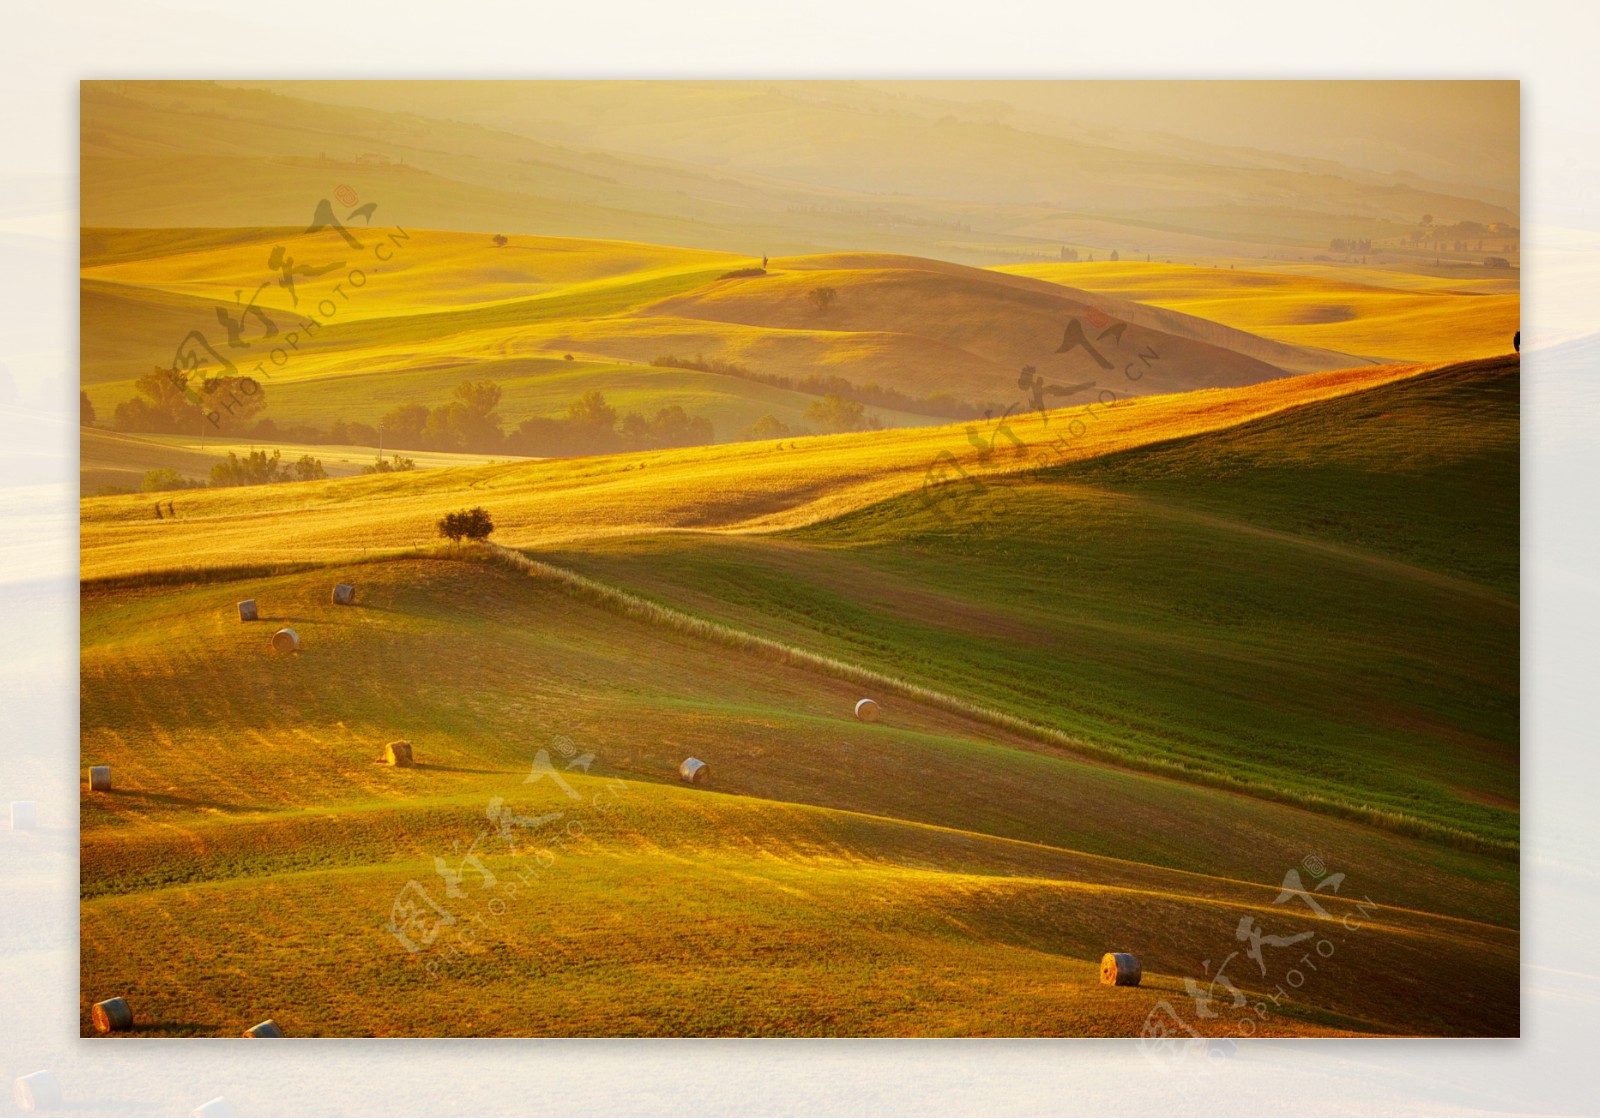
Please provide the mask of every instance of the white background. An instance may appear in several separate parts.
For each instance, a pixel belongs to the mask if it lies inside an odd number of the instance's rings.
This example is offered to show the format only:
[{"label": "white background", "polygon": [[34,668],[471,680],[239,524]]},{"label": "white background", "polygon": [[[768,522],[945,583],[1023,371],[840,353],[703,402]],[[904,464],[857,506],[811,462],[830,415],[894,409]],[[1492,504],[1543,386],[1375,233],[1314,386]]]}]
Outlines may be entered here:
[{"label": "white background", "polygon": [[[70,1113],[180,1115],[221,1094],[242,1114],[1157,1114],[1576,1113],[1600,1112],[1600,737],[1595,717],[1600,556],[1593,515],[1600,454],[1590,428],[1599,399],[1600,139],[1596,7],[1575,3],[1060,3],[693,2],[518,4],[318,2],[6,3],[0,18],[0,633],[0,801],[37,800],[38,831],[0,831],[0,1114],[11,1114],[10,1081],[41,1068],[53,1070]],[[1523,1041],[1244,1042],[1234,1057],[1155,1067],[1129,1042],[1077,1041],[474,1041],[297,1041],[276,1044],[77,1039],[76,815],[77,811],[76,368],[77,83],[80,78],[425,77],[917,77],[921,78],[1372,77],[1514,78],[1523,81],[1524,207]]]}]

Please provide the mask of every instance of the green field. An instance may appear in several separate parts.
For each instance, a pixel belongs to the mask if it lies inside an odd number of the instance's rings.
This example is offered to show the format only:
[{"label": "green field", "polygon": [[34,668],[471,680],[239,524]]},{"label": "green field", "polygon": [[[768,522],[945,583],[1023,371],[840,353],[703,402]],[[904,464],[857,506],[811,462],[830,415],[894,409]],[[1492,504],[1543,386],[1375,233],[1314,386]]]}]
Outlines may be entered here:
[{"label": "green field", "polygon": [[548,553],[551,561],[771,637],[895,672],[1144,758],[1158,758],[1214,777],[1252,781],[1514,845],[1518,829],[1517,382],[1515,363],[1501,360],[1456,367],[1217,432],[1087,460],[928,508],[921,495],[885,502],[816,527],[771,537],[659,534]]},{"label": "green field", "polygon": [[[269,1016],[295,1035],[1130,1035],[1241,944],[1241,916],[1272,932],[1313,931],[1331,946],[1326,965],[1290,998],[1269,1002],[1289,949],[1229,967],[1258,1034],[1505,1034],[1517,1031],[1517,363],[1503,360],[1137,401],[1105,413],[1085,455],[1045,471],[989,474],[984,493],[940,503],[857,478],[851,455],[876,454],[891,480],[962,429],[808,440],[785,467],[776,508],[832,507],[779,532],[641,531],[635,511],[745,502],[772,459],[762,447],[469,468],[277,488],[266,502],[224,492],[185,495],[177,522],[134,521],[134,497],[87,500],[82,621],[83,765],[111,764],[116,791],[84,794],[82,817],[83,1016],[104,991],[130,998],[148,1035],[230,1034]],[[358,492],[393,525],[449,501],[515,511],[506,535],[549,569],[506,549],[404,550],[350,515]],[[413,880],[456,921],[413,955],[385,927]],[[1101,987],[1094,968],[1105,950],[1135,951],[1147,975],[1138,989]],[[1325,920],[1279,894],[1291,868],[1312,884],[1315,859],[1329,871]],[[127,567],[128,542],[160,529],[167,570]],[[380,765],[383,743],[401,737],[417,745],[416,769]],[[691,754],[712,765],[709,789],[682,787],[675,767]],[[569,514],[560,545],[539,544],[546,500]],[[301,633],[301,653],[274,655],[266,638],[282,624]],[[1239,1010],[1224,1015],[1187,1021],[1205,1035],[1240,1031]],[[452,866],[478,853],[449,898],[433,860]],[[884,707],[878,724],[854,721],[853,701],[871,693]],[[541,749],[566,783],[528,779]],[[330,605],[330,584],[356,584],[356,607]],[[261,623],[237,623],[234,601],[261,602]],[[1029,442],[1047,434],[1037,417],[1017,424]],[[505,809],[539,825],[494,826]]]},{"label": "green field", "polygon": [[[1404,115],[1386,85],[789,82],[84,82],[79,97],[80,1033],[102,999],[127,999],[137,1037],[229,1037],[270,1018],[290,1037],[1137,1037],[1322,1037],[1516,1037],[1522,1026],[1520,758],[1520,209],[1514,84],[1408,89]],[[1138,986],[1101,982],[1106,952],[1138,957]],[[291,470],[235,469],[225,456],[260,450]],[[448,541],[445,530],[486,513],[486,539]],[[7,937],[32,952],[27,899]],[[379,473],[373,443],[416,467]]]}]

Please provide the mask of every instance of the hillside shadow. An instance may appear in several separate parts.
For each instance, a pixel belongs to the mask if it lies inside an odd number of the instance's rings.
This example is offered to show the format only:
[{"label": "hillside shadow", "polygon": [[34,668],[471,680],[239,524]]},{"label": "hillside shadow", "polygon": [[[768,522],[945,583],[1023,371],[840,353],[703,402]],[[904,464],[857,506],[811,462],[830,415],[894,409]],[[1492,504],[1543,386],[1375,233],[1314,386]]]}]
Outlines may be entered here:
[{"label": "hillside shadow", "polygon": [[186,1037],[200,1036],[205,1037],[215,1036],[222,1028],[217,1024],[185,1021],[158,1021],[154,1022],[136,1022],[135,1029],[131,1032],[137,1036]]},{"label": "hillside shadow", "polygon": [[414,769],[450,773],[457,773],[487,775],[503,774],[511,776],[517,775],[520,771],[504,770],[495,770],[453,766],[447,766],[431,763],[414,762],[410,768]]},{"label": "hillside shadow", "polygon": [[229,812],[256,812],[264,810],[271,806],[250,804],[236,804],[141,790],[117,789],[110,794],[114,798],[124,799],[137,797],[151,803],[192,808],[206,808]]},{"label": "hillside shadow", "polygon": [[[274,627],[278,627],[298,625],[313,626],[330,626],[349,627],[357,624],[354,620],[348,621],[334,620],[301,616],[288,616],[272,617],[260,616],[255,624],[263,624]],[[394,611],[381,611],[383,612],[394,613]]]}]

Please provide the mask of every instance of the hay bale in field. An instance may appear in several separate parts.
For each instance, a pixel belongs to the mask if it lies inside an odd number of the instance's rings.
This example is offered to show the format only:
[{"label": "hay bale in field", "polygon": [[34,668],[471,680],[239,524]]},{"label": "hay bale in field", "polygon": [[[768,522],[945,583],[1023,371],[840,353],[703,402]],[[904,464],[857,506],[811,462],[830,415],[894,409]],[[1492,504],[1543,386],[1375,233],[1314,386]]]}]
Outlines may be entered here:
[{"label": "hay bale in field", "polygon": [[133,1029],[134,1024],[133,1014],[127,1001],[119,996],[94,1004],[92,1011],[92,1021],[97,1031],[103,1034]]},{"label": "hay bale in field", "polygon": [[1135,987],[1139,985],[1142,977],[1142,970],[1140,962],[1136,956],[1126,953],[1107,953],[1102,957],[1100,973],[1101,982],[1106,985]]},{"label": "hay bale in field", "polygon": [[340,583],[334,586],[332,599],[334,604],[341,605],[353,605],[355,589],[352,585]]},{"label": "hay bale in field", "polygon": [[249,1038],[281,1038],[285,1035],[272,1019],[268,1019],[246,1030],[241,1036]]},{"label": "hay bale in field", "polygon": [[709,766],[699,759],[691,757],[681,763],[679,770],[680,779],[692,785],[705,785],[709,778]]},{"label": "hay bale in field", "polygon": [[871,723],[877,721],[879,708],[877,703],[871,699],[863,698],[855,705],[855,715],[858,720]]},{"label": "hay bale in field", "polygon": [[290,628],[282,628],[273,635],[272,642],[274,650],[280,653],[289,653],[298,651],[300,644],[297,632]]},{"label": "hay bale in field", "polygon": [[386,744],[384,762],[392,766],[411,767],[414,763],[412,745],[408,740],[400,740]]},{"label": "hay bale in field", "polygon": [[13,830],[32,830],[36,825],[37,819],[36,802],[29,800],[11,802],[10,811],[11,826]]},{"label": "hay bale in field", "polygon": [[112,789],[110,766],[94,766],[89,769],[91,791],[108,792]]},{"label": "hay bale in field", "polygon": [[191,1119],[232,1119],[238,1114],[226,1098],[219,1096],[205,1102],[190,1112]]},{"label": "hay bale in field", "polygon": [[25,1113],[32,1113],[36,1111],[59,1109],[63,1104],[59,1085],[51,1072],[46,1069],[18,1078],[14,1083],[15,1098],[19,1109]]},{"label": "hay bale in field", "polygon": [[247,622],[259,620],[256,600],[250,599],[241,601],[237,605],[240,622]]}]

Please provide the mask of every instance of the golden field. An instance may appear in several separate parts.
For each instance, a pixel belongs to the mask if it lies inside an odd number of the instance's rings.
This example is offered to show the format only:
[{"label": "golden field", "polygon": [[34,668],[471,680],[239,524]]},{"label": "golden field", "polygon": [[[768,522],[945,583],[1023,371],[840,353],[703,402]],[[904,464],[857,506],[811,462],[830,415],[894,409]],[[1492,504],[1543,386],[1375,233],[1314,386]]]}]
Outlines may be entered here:
[{"label": "golden field", "polygon": [[262,489],[188,491],[175,500],[176,519],[156,522],[142,494],[85,499],[81,508],[82,577],[90,579],[184,566],[224,567],[242,563],[326,562],[428,544],[439,516],[470,498],[493,503],[499,541],[513,547],[535,547],[569,540],[659,530],[772,531],[809,524],[922,488],[940,451],[952,452],[968,473],[981,476],[1099,455],[1158,440],[1182,438],[1414,375],[1417,366],[1373,366],[1275,381],[1245,389],[1120,400],[1111,406],[1057,410],[1052,431],[1048,416],[1013,417],[1007,424],[1028,450],[1022,459],[1002,440],[989,463],[980,463],[963,425],[784,440],[614,456],[501,464],[472,471],[436,470],[415,477],[380,476]]},{"label": "golden field", "polygon": [[[666,355],[729,362],[766,377],[834,376],[923,398],[938,393],[963,404],[1010,400],[1018,366],[1032,362],[1067,392],[1052,403],[1085,403],[1104,387],[1123,395],[1253,383],[1296,372],[1348,367],[1360,359],[1321,348],[1286,344],[1186,315],[1025,278],[926,259],[852,253],[773,259],[762,275],[729,275],[761,263],[729,254],[617,242],[518,237],[499,247],[486,235],[375,228],[355,251],[327,233],[313,239],[287,230],[193,231],[85,231],[82,281],[83,377],[88,397],[104,418],[135,394],[134,379],[172,364],[195,329],[266,389],[270,416],[325,428],[338,419],[374,424],[397,402],[438,403],[462,380],[493,380],[502,387],[501,413],[513,424],[526,415],[558,415],[582,392],[596,388],[617,404],[647,412],[673,404],[710,418],[723,442],[766,413],[800,428],[813,395],[723,373],[651,366]],[[1155,351],[1163,358],[1138,384],[1073,352],[1056,357],[1064,320],[1091,310],[1128,323],[1118,346],[1131,353]],[[338,271],[282,285],[266,263],[280,245]],[[939,421],[927,412],[874,408],[886,427],[920,426]],[[251,345],[235,353],[216,326],[219,312],[240,323]],[[836,292],[836,303],[820,310],[807,297],[819,287]]]},{"label": "golden field", "polygon": [[[1046,496],[1099,493],[1008,479],[1022,464],[980,461],[961,427],[490,467],[177,495],[177,519],[147,521],[138,496],[84,501],[84,762],[114,767],[116,791],[83,799],[84,1008],[110,988],[134,1001],[144,1035],[228,1033],[270,1015],[295,1034],[1134,1034],[1188,1000],[1186,982],[1235,949],[1240,917],[1315,934],[1331,962],[1303,993],[1284,999],[1239,955],[1217,1019],[1184,1019],[1200,1035],[1501,1033],[1515,1028],[1516,884],[1506,849],[1400,813],[1367,812],[1272,769],[1241,782],[1131,747],[1074,736],[918,676],[906,659],[807,652],[832,628],[761,631],[722,611],[710,552],[690,569],[713,577],[677,607],[670,583],[642,583],[607,558],[612,540],[772,540],[791,596],[810,594],[797,549],[845,566],[838,578],[875,596],[865,554],[830,538],[829,525],[900,508],[874,532],[906,543],[944,532],[917,496],[932,456],[948,448],[995,500],[1020,484],[998,525]],[[1456,428],[1442,402],[1503,382],[1504,373],[1406,365],[1311,375],[1238,389],[1131,399],[1097,412],[1051,473],[1290,424],[1285,463],[1350,460],[1387,470],[1382,441],[1332,452],[1338,409],[1418,420],[1394,435],[1415,456],[1424,430],[1439,447],[1413,469],[1453,470],[1486,444],[1482,429]],[[1489,586],[1332,542],[1277,533],[1313,601],[1356,576],[1359,599],[1328,601],[1348,640],[1381,618],[1405,626],[1419,594],[1482,634],[1515,613]],[[938,584],[927,567],[884,616],[937,617],[956,651],[1031,639],[1001,598],[920,602]],[[411,955],[384,929],[399,895],[484,841],[482,861],[441,904],[463,925]],[[495,510],[500,541],[612,577],[595,583],[497,551],[430,552],[431,521],[443,510],[481,501]],[[1196,507],[1156,535],[1170,550],[1179,524],[1195,525],[1208,551],[1227,544],[1236,588],[1282,577],[1271,540]],[[1329,917],[1278,902],[1283,877],[1315,856],[1346,877],[1318,897]],[[1137,990],[1100,987],[1094,964],[1111,945],[1140,954],[1147,978]],[[588,759],[561,784],[523,781],[554,735]],[[565,812],[537,833],[483,831],[486,801],[533,821]],[[1012,421],[1036,452],[1078,413]],[[675,785],[676,762],[694,754],[714,767],[709,792]],[[410,771],[376,764],[384,740],[414,741],[421,764]],[[865,691],[886,705],[879,725],[855,723],[850,704]],[[298,629],[303,652],[285,659],[265,639],[280,624]],[[1285,662],[1262,679],[1282,698],[1302,684]],[[246,596],[263,603],[263,623],[239,625],[231,605]],[[356,608],[328,605],[329,583],[358,585]],[[1450,766],[1476,799],[1504,786]],[[1344,670],[1338,653],[1303,679]]]},{"label": "golden field", "polygon": [[1003,272],[1049,280],[1080,289],[1178,311],[1293,345],[1326,348],[1380,360],[1440,361],[1472,359],[1507,352],[1519,327],[1520,301],[1517,279],[1482,269],[1456,269],[1458,276],[1430,276],[1394,269],[1284,263],[1263,271],[1259,262],[1209,267],[1125,261],[1006,266]]},{"label": "golden field", "polygon": [[[270,1017],[290,1036],[1172,1036],[1182,1060],[1235,1036],[1515,1036],[1520,1028],[1520,406],[1518,169],[1491,132],[1516,116],[1486,93],[1455,157],[1429,136],[1417,174],[1348,160],[1404,137],[1377,117],[1319,155],[1223,140],[1194,86],[1190,134],[1138,126],[1095,84],[1006,87],[1010,103],[924,82],[340,83],[92,81],[81,91],[80,1020],[87,1037],[100,999],[127,998],[139,1037],[229,1036]],[[490,515],[488,540],[443,542],[449,515]],[[1139,986],[1101,983],[1105,952],[1138,956]],[[299,468],[279,476],[230,461],[258,451]],[[369,474],[381,447],[417,469]]]}]

